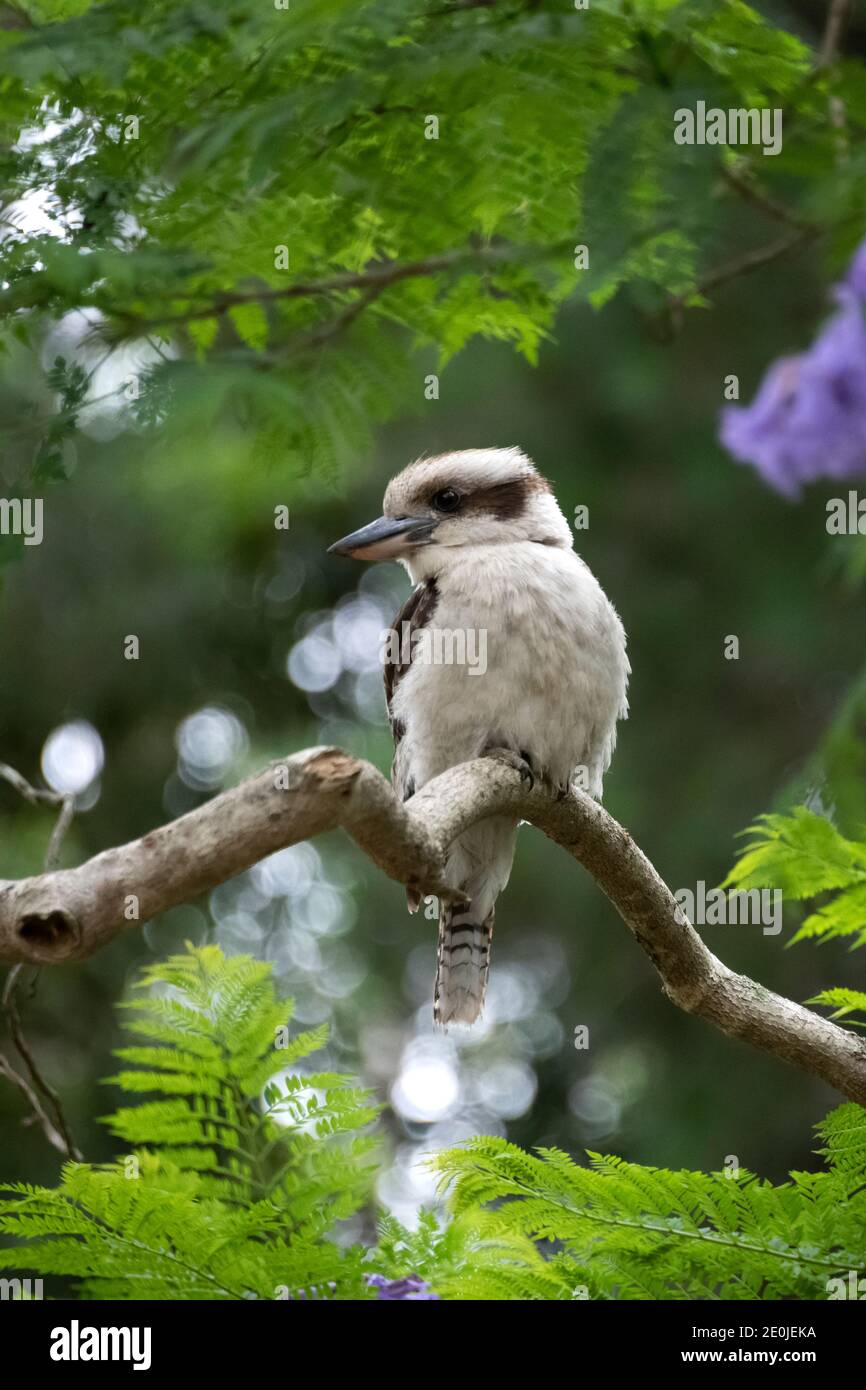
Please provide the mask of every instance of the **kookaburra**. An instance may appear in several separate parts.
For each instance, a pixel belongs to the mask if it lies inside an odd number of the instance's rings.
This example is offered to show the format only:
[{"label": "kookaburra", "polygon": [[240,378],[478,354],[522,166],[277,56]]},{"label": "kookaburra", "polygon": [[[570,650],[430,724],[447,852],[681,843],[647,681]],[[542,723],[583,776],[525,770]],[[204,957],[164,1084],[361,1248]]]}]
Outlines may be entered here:
[{"label": "kookaburra", "polygon": [[[391,480],[384,495],[384,516],[330,546],[331,552],[370,561],[398,560],[416,586],[393,624],[397,640],[384,670],[388,711],[395,744],[392,783],[404,800],[449,767],[482,756],[500,757],[562,793],[575,786],[599,798],[615,744],[617,719],[626,717],[629,667],[622,624],[595,577],[573,548],[572,533],[545,478],[518,448],[462,450],[416,461]],[[482,1008],[488,976],[496,900],[509,880],[518,822],[496,815],[463,832],[450,846],[445,882],[455,890],[455,900],[440,904],[434,1017],[439,1024],[474,1023]],[[418,896],[410,892],[410,910],[417,910]],[[472,652],[476,660],[453,660]]]}]

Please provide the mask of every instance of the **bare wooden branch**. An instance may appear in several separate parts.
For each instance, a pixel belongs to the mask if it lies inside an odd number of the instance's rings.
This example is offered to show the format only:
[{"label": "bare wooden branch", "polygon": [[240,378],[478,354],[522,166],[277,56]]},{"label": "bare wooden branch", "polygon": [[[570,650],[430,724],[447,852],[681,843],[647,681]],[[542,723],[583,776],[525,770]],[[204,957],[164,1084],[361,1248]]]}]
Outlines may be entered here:
[{"label": "bare wooden branch", "polygon": [[801,248],[823,235],[825,230],[818,225],[804,224],[773,242],[747,251],[706,273],[693,288],[683,294],[670,297],[668,303],[671,313],[681,312],[685,305],[697,296],[704,296],[736,279],[760,269]]},{"label": "bare wooden branch", "polygon": [[21,1075],[4,1056],[0,1053],[0,1072],[19,1088],[31,1107],[32,1117],[40,1126],[49,1143],[72,1161],[81,1162],[83,1157],[75,1142],[59,1095],[43,1075],[25,1035],[18,1007],[17,996],[23,964],[17,964],[9,973],[3,990],[2,1007],[9,1023],[12,1039],[26,1069],[26,1075]]},{"label": "bare wooden branch", "polygon": [[[72,1161],[81,1161],[83,1156],[76,1145],[59,1095],[44,1076],[28,1043],[18,1007],[17,996],[24,966],[23,961],[13,966],[7,977],[0,1001],[0,1007],[7,1020],[12,1041],[22,1060],[26,1074],[22,1075],[4,1055],[0,1054],[0,1073],[19,1089],[28,1102],[32,1113],[31,1119],[38,1123],[49,1143]],[[8,765],[0,763],[0,776],[31,804],[45,804],[58,807],[59,811],[44,857],[43,866],[46,872],[53,870],[58,862],[63,839],[74,815],[74,795],[33,787],[20,773]]]},{"label": "bare wooden branch", "polygon": [[489,816],[505,813],[534,824],[581,863],[604,891],[659,974],[667,997],[681,1009],[711,1022],[722,1031],[817,1076],[849,1098],[866,1105],[866,1042],[838,1025],[730,970],[709,950],[680,910],[673,895],[626,830],[589,796],[578,792],[559,800],[540,784],[529,790],[512,769],[493,759],[480,759],[448,770],[405,803],[398,802],[388,782],[374,767],[335,748],[318,748],[295,754],[186,815],[126,845],[103,852],[81,866],[16,881],[0,881],[0,962],[56,963],[87,958],[122,932],[209,890],[273,852],[336,827],[342,827],[387,875],[422,892],[448,896],[442,877],[448,846],[462,830]]},{"label": "bare wooden branch", "polygon": [[[853,0],[830,0],[824,34],[816,66],[817,71],[833,67],[837,61],[842,40],[850,18]],[[836,92],[831,92],[828,101],[828,115],[836,137],[836,158],[838,163],[844,163],[848,155],[848,144],[846,132],[846,114],[845,103]]]},{"label": "bare wooden branch", "polygon": [[830,0],[818,61],[819,66],[823,67],[831,65],[836,61],[843,36],[849,20],[852,8],[852,0]]},{"label": "bare wooden branch", "polygon": [[58,807],[58,816],[45,854],[44,867],[47,870],[53,869],[58,861],[63,839],[74,816],[74,795],[34,787],[19,773],[7,764],[0,763],[0,779],[4,780],[10,785],[25,799],[32,804],[45,804]]},{"label": "bare wooden branch", "polygon": [[34,1087],[19,1073],[11,1065],[4,1056],[0,1053],[0,1074],[21,1092],[28,1104],[32,1113],[26,1123],[38,1122],[49,1143],[67,1158],[80,1159],[80,1154],[71,1154],[66,1141],[52,1121]]},{"label": "bare wooden branch", "polygon": [[744,201],[749,203],[772,220],[797,229],[802,232],[818,230],[816,226],[798,213],[767,193],[761,186],[745,158],[740,158],[735,165],[720,165],[720,173],[722,178]]}]

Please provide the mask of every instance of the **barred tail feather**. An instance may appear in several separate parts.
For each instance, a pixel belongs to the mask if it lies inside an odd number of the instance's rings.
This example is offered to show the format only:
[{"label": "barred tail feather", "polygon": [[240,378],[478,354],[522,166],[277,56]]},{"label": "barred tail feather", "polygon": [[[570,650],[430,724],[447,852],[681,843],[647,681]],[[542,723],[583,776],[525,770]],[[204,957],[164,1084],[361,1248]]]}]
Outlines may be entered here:
[{"label": "barred tail feather", "polygon": [[473,1024],[480,1015],[484,1003],[490,964],[494,916],[493,908],[481,924],[470,921],[471,905],[458,903],[440,905],[437,968],[434,1001],[434,1021],[443,1026],[453,1023]]}]

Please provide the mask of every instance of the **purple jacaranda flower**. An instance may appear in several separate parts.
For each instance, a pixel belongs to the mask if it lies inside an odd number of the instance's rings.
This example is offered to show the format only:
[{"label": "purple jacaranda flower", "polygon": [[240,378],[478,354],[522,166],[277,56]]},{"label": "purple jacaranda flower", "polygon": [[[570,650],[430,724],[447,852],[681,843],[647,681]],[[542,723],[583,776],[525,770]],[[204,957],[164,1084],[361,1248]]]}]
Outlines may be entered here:
[{"label": "purple jacaranda flower", "polygon": [[721,415],[720,440],[736,459],[753,464],[767,483],[787,496],[797,497],[803,484],[822,478],[847,479],[866,473],[866,253],[866,241],[852,262],[845,280],[833,290],[837,308],[809,349],[798,355],[779,359],[769,368],[753,402],[747,407],[726,407]]},{"label": "purple jacaranda flower", "polygon": [[367,1284],[378,1288],[378,1301],[439,1301],[439,1297],[419,1275],[410,1275],[402,1279],[389,1281],[383,1275],[367,1274],[365,1277]]}]

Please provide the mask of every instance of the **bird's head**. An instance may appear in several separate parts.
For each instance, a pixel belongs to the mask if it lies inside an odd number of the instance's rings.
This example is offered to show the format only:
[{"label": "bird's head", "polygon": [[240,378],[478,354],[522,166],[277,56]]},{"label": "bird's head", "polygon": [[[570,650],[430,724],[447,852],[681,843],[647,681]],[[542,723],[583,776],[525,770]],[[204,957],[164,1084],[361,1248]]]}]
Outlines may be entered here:
[{"label": "bird's head", "polygon": [[394,559],[404,564],[414,582],[437,573],[466,549],[528,541],[571,549],[571,531],[556,502],[548,482],[518,448],[465,450],[417,460],[392,479],[386,490],[382,517],[331,545],[328,552],[371,561]]}]

